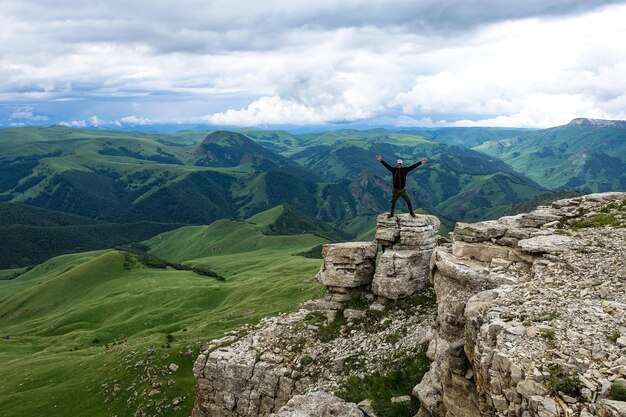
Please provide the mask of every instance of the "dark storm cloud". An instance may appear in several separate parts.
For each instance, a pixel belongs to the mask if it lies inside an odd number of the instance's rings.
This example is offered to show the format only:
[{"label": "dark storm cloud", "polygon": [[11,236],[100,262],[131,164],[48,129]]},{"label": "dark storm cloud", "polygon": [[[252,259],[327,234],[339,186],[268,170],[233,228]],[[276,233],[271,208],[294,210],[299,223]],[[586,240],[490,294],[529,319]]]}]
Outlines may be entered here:
[{"label": "dark storm cloud", "polygon": [[490,0],[471,1],[463,0],[425,0],[417,1],[395,0],[375,1],[351,0],[322,0],[314,2],[301,2],[280,0],[264,1],[205,1],[191,0],[169,1],[124,1],[90,2],[71,0],[54,3],[44,0],[6,2],[0,9],[4,14],[36,27],[58,41],[65,43],[111,42],[118,43],[143,43],[160,52],[217,53],[236,50],[270,50],[291,44],[296,33],[317,32],[356,27],[393,28],[397,30],[424,36],[442,36],[455,35],[488,23],[534,17],[551,17],[576,14],[617,2],[610,0],[538,0],[516,1]]}]

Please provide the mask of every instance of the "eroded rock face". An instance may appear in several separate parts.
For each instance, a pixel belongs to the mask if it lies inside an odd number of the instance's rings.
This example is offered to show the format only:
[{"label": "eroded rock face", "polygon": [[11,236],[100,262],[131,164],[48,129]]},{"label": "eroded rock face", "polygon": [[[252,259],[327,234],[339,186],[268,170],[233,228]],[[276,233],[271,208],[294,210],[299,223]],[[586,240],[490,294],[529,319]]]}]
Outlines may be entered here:
[{"label": "eroded rock face", "polygon": [[376,241],[384,247],[396,250],[407,250],[434,249],[437,243],[437,232],[440,225],[440,221],[437,217],[430,215],[417,215],[414,218],[407,214],[400,214],[390,218],[385,214],[377,216],[377,228],[375,237]]},{"label": "eroded rock face", "polygon": [[273,414],[269,417],[317,417],[334,416],[357,417],[364,417],[364,413],[359,408],[356,404],[347,402],[333,395],[323,392],[316,392],[306,395],[299,395],[295,396],[275,414]]},{"label": "eroded rock face", "polygon": [[417,291],[425,288],[428,284],[427,278],[432,250],[418,251],[402,251],[388,250],[381,255],[378,263],[372,284],[372,292],[389,299],[396,299],[408,297]]},{"label": "eroded rock face", "polygon": [[414,217],[404,214],[389,218],[385,213],[377,217],[377,227],[376,240],[385,249],[378,262],[372,285],[372,292],[381,297],[394,300],[407,297],[428,285],[428,273],[432,252],[437,243],[437,234],[440,223],[436,217],[428,215],[418,215]]},{"label": "eroded rock face", "polygon": [[317,275],[317,280],[327,287],[329,291],[328,301],[345,301],[350,297],[350,293],[359,290],[365,290],[369,288],[373,278],[377,253],[377,245],[373,242],[348,242],[350,243],[327,244],[323,246],[322,253],[324,260],[321,268]]},{"label": "eroded rock face", "polygon": [[[387,306],[372,315],[367,307],[346,309],[340,303],[318,300],[303,303],[297,312],[264,319],[256,326],[245,327],[207,345],[195,362],[194,373],[198,380],[193,417],[250,417],[267,416],[274,412],[280,415],[305,415],[306,410],[318,410],[308,400],[297,401],[291,408],[281,409],[292,397],[318,391],[333,392],[337,390],[341,379],[350,374],[359,377],[378,371],[383,372],[382,363],[392,357],[423,349],[433,336],[431,326],[435,313],[433,307],[404,309]],[[331,324],[338,327],[335,335],[322,337],[321,330]],[[319,410],[336,410],[323,407]],[[320,416],[327,414],[310,414]]]},{"label": "eroded rock face", "polygon": [[[430,216],[379,218],[378,242],[385,248],[374,274],[376,243],[370,242],[326,246],[325,254],[329,259],[320,272],[329,290],[329,298],[302,303],[300,311],[263,320],[257,327],[249,327],[209,344],[193,366],[199,381],[193,417],[311,416],[368,414],[365,405],[357,407],[316,391],[335,392],[348,364],[354,376],[380,370],[381,360],[428,344],[428,355],[433,361],[431,369],[413,391],[423,404],[417,417],[460,417],[489,416],[524,417],[598,416],[625,417],[623,403],[611,400],[611,383],[626,383],[626,216],[626,193],[605,193],[558,201],[532,212],[471,225],[458,223],[450,245],[435,248],[434,236],[439,222]],[[404,297],[425,281],[420,271],[426,271],[437,295],[437,312],[429,308],[395,309],[389,299]],[[577,391],[549,390],[561,378],[576,376]],[[364,292],[369,308],[342,305],[356,291]],[[320,333],[329,323],[339,324],[335,335],[320,337]],[[612,221],[608,228],[584,228],[599,221]],[[376,294],[367,293],[369,285]]]},{"label": "eroded rock face", "polygon": [[[438,298],[437,335],[427,351],[433,362],[431,369],[414,391],[423,404],[418,416],[455,417],[490,416],[524,417],[547,416],[624,416],[620,403],[608,399],[610,383],[626,373],[626,357],[620,344],[607,340],[607,334],[626,334],[626,228],[626,193],[605,193],[558,201],[529,213],[471,225],[457,223],[451,247],[437,247],[432,259],[431,278]],[[568,377],[576,381],[576,392],[550,392],[549,387]],[[583,228],[606,218],[613,219],[612,226],[604,228]]]},{"label": "eroded rock face", "polygon": [[[383,304],[387,299],[407,297],[424,288],[428,280],[429,264],[439,221],[431,216],[407,217],[393,219],[388,228],[398,235],[382,256],[376,271],[376,281],[372,283],[377,253],[377,242],[357,242],[325,245],[323,249],[324,263],[316,278],[329,289],[326,299],[302,303],[298,312],[265,319],[255,328],[212,342],[197,359],[193,370],[199,380],[193,417],[248,417],[267,416],[274,412],[276,416],[359,416],[363,414],[354,404],[347,404],[328,394],[306,394],[320,390],[332,392],[338,388],[338,381],[345,377],[344,366],[348,363],[355,368],[350,375],[360,376],[381,370],[383,359],[423,350],[432,337],[431,323],[434,318],[434,309],[430,304],[427,309],[415,308],[409,316],[402,308]],[[361,298],[349,309],[342,304],[356,295]],[[376,294],[384,294],[384,301],[369,291],[373,287]],[[360,409],[368,410],[366,403]]]}]

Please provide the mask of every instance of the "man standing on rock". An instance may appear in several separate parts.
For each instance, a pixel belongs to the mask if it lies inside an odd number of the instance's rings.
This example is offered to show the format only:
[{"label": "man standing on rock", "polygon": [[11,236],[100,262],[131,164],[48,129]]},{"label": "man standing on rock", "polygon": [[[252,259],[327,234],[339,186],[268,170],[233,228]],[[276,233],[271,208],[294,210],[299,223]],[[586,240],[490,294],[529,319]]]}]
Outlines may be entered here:
[{"label": "man standing on rock", "polygon": [[403,167],[403,160],[398,159],[395,167],[391,166],[383,160],[381,156],[377,155],[375,159],[379,161],[392,173],[393,181],[393,188],[392,193],[390,213],[388,217],[393,217],[397,200],[401,197],[406,201],[410,216],[415,217],[413,210],[412,203],[408,194],[405,189],[406,185],[406,180],[407,174],[427,161],[426,157],[416,163],[407,167]]}]

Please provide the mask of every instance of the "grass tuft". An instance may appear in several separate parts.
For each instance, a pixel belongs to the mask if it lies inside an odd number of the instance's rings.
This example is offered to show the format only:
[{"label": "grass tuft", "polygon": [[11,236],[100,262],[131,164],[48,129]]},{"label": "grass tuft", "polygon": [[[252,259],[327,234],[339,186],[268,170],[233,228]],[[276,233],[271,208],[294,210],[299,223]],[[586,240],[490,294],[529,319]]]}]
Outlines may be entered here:
[{"label": "grass tuft", "polygon": [[322,342],[329,342],[335,339],[340,335],[342,327],[345,325],[346,321],[342,310],[339,310],[333,321],[325,325],[320,327],[317,332],[317,338]]},{"label": "grass tuft", "polygon": [[401,417],[413,415],[418,411],[420,403],[418,399],[412,396],[409,404],[392,403],[390,398],[411,394],[413,387],[420,382],[430,365],[430,361],[420,349],[414,352],[406,352],[402,354],[388,359],[381,367],[384,371],[378,371],[363,377],[353,376],[341,383],[337,395],[349,401],[357,403],[365,399],[371,399],[373,407],[380,417]]},{"label": "grass tuft", "polygon": [[582,386],[577,372],[572,372],[570,373],[566,372],[562,366],[557,364],[550,367],[549,370],[549,376],[546,382],[546,386],[551,395],[555,395],[561,393],[574,397],[580,397]]},{"label": "grass tuft", "polygon": [[626,401],[626,386],[617,383],[613,383],[611,386],[611,397],[613,400],[620,401]]}]

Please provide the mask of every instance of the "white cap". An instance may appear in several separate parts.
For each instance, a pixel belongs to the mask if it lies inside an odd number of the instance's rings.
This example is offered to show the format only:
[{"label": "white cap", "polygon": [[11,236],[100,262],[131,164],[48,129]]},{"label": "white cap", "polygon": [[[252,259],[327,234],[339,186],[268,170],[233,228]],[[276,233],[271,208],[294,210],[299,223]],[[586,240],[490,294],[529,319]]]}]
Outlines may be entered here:
[{"label": "white cap", "polygon": [[397,164],[403,164],[403,160],[402,159],[398,159],[397,162]]}]

